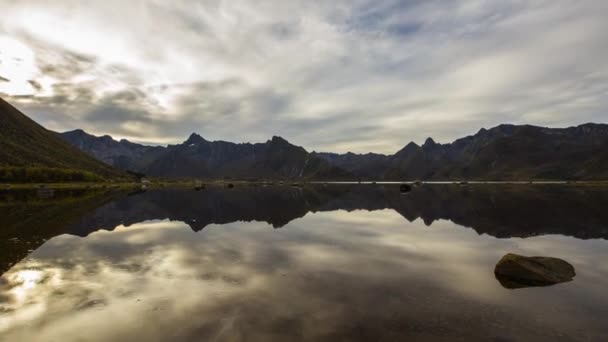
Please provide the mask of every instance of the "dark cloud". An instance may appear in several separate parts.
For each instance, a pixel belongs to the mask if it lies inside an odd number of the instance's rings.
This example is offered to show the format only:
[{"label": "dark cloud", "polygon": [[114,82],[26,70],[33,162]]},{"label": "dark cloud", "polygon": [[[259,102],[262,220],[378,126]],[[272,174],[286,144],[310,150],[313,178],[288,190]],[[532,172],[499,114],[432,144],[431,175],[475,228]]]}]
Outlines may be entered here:
[{"label": "dark cloud", "polygon": [[120,134],[133,133],[125,129],[120,128],[121,123],[132,121],[142,123],[153,123],[154,121],[150,116],[150,115],[147,111],[136,108],[131,108],[120,105],[122,104],[110,103],[104,103],[93,107],[90,111],[85,113],[84,118],[87,121],[105,128],[110,128],[117,131]]},{"label": "dark cloud", "polygon": [[33,95],[28,94],[24,95],[7,95],[1,94],[10,102],[17,102],[20,100],[28,100],[29,103],[32,100],[37,100],[37,98]]},{"label": "dark cloud", "polygon": [[[433,1],[415,0],[390,0],[375,4],[371,7],[369,2],[361,2],[359,6],[355,6],[347,17],[346,22],[349,28],[356,31],[387,31],[392,32],[397,34],[404,35],[415,33],[420,27],[420,23],[408,22],[403,22],[403,15],[418,10],[424,5],[427,5]],[[450,7],[450,4],[443,5]]]},{"label": "dark cloud", "polygon": [[147,95],[141,89],[131,88],[133,89],[128,89],[115,92],[110,94],[103,99],[103,102],[115,103],[128,104],[143,104],[147,99]]},{"label": "dark cloud", "polygon": [[299,22],[277,22],[269,25],[268,31],[270,35],[277,39],[282,40],[286,40],[295,38],[299,34],[298,27]]},{"label": "dark cloud", "polygon": [[36,92],[40,92],[42,89],[42,87],[40,83],[34,80],[28,80],[28,82]]},{"label": "dark cloud", "polygon": [[41,41],[28,35],[24,35],[26,41],[32,45],[37,47],[36,56],[36,61],[42,74],[62,80],[66,80],[85,73],[93,69],[97,66],[98,62],[97,58],[72,51],[68,49],[46,42]]},{"label": "dark cloud", "polygon": [[387,26],[387,31],[390,33],[401,36],[405,36],[414,34],[422,28],[422,24],[416,23],[397,23],[395,24],[391,24]]}]

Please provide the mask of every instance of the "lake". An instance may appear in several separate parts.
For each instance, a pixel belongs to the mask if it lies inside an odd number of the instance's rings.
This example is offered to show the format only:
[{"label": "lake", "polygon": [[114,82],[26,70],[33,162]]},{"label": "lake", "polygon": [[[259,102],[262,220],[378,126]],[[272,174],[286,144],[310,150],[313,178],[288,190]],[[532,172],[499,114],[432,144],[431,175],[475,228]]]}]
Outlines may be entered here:
[{"label": "lake", "polygon": [[[301,186],[237,186],[232,189],[210,186],[199,191],[189,189],[120,190],[6,191],[0,194],[0,341],[398,341],[411,340],[458,341],[608,341],[608,188],[559,184],[467,184],[424,184],[403,195],[396,184],[318,184]],[[577,274],[573,281],[545,287],[505,288],[494,276],[494,266],[505,253],[559,257],[574,265]]]}]

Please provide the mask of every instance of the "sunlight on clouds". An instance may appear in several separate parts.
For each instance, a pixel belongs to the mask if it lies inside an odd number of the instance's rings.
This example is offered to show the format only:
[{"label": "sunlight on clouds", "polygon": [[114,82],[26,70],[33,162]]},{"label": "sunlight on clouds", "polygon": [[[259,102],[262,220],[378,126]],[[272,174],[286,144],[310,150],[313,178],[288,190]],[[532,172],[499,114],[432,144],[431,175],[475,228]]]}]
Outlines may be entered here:
[{"label": "sunlight on clouds", "polygon": [[8,36],[0,35],[0,76],[8,80],[4,82],[0,81],[0,94],[3,93],[11,95],[27,95],[35,93],[35,89],[28,81],[33,80],[37,75],[39,71],[36,65],[33,51],[25,44]]},{"label": "sunlight on clouds", "polygon": [[7,303],[0,303],[0,312],[17,308],[22,308],[14,315],[6,315],[0,314],[0,332],[7,330],[11,325],[22,324],[36,318],[45,313],[47,306],[44,302],[34,299],[37,295],[40,289],[49,286],[56,286],[61,285],[56,276],[58,274],[52,270],[45,269],[37,267],[36,263],[30,263],[25,268],[8,275],[6,279],[11,287],[6,293],[9,299]]},{"label": "sunlight on clouds", "polygon": [[326,219],[339,222],[342,224],[361,224],[366,223],[374,225],[384,225],[397,224],[403,221],[403,217],[398,213],[391,209],[385,209],[383,210],[370,211],[364,210],[356,210],[352,211],[340,210],[334,211],[329,214],[319,213],[320,216],[327,216]]},{"label": "sunlight on clouds", "polygon": [[125,121],[127,122],[123,122],[120,126],[127,132],[130,132],[135,133],[145,131],[152,132],[156,132],[156,131],[159,127],[154,126],[138,121]]},{"label": "sunlight on clouds", "polygon": [[[101,15],[104,11],[93,13],[86,10],[86,5],[79,3],[74,3],[68,6],[55,6],[45,2],[34,6],[23,8],[16,7],[14,15],[9,19],[9,23],[17,27],[25,28],[27,33],[51,45],[56,45],[75,52],[98,56],[105,61],[130,65],[136,65],[141,62],[139,54],[129,45],[127,40],[121,37],[126,33],[114,31],[121,28],[108,24]],[[100,4],[95,5],[96,10],[100,9]]]},{"label": "sunlight on clouds", "polygon": [[43,275],[42,271],[34,270],[23,270],[14,275],[13,281],[19,285],[13,288],[13,292],[16,296],[17,301],[23,301],[28,291],[34,288],[40,281]]}]

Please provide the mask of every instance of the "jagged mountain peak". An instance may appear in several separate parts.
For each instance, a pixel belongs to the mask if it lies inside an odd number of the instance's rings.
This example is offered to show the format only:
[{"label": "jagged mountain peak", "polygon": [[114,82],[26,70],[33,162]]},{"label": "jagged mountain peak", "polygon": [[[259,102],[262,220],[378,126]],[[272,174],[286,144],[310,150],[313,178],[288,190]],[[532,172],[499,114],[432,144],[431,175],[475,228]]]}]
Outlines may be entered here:
[{"label": "jagged mountain peak", "polygon": [[273,143],[288,144],[290,144],[287,140],[279,136],[273,136],[271,140],[269,140]]},{"label": "jagged mountain peak", "polygon": [[420,146],[413,142],[410,142],[404,147],[395,154],[394,156],[400,156],[406,154],[412,153],[420,149]]},{"label": "jagged mountain peak", "polygon": [[65,134],[70,133],[85,134],[90,135],[87,133],[82,129],[78,128],[79,129],[70,130],[72,131],[68,131],[64,132],[67,133]]},{"label": "jagged mountain peak", "polygon": [[430,137],[428,137],[425,141],[423,145],[424,148],[428,148],[437,146],[438,144]]},{"label": "jagged mountain peak", "polygon": [[196,133],[192,133],[189,137],[184,143],[184,144],[188,145],[192,144],[196,144],[204,142],[207,142],[207,140],[202,137],[202,136]]}]

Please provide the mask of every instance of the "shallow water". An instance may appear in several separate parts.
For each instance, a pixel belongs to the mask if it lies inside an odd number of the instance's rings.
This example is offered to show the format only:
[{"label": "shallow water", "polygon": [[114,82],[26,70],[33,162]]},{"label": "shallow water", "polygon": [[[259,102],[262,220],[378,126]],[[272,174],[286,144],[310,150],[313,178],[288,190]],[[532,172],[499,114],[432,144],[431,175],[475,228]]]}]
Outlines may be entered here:
[{"label": "shallow water", "polygon": [[[608,337],[608,225],[608,189],[559,185],[424,185],[403,196],[396,185],[318,185],[301,187],[238,187],[234,189],[211,188],[200,191],[185,189],[124,193],[56,192],[52,198],[31,193],[4,193],[0,195],[0,271],[0,341],[269,341],[304,340],[351,341],[440,340],[551,341],[605,341]],[[547,287],[506,289],[494,278],[494,264],[507,252],[559,257],[573,264],[577,273],[573,281]]]}]

